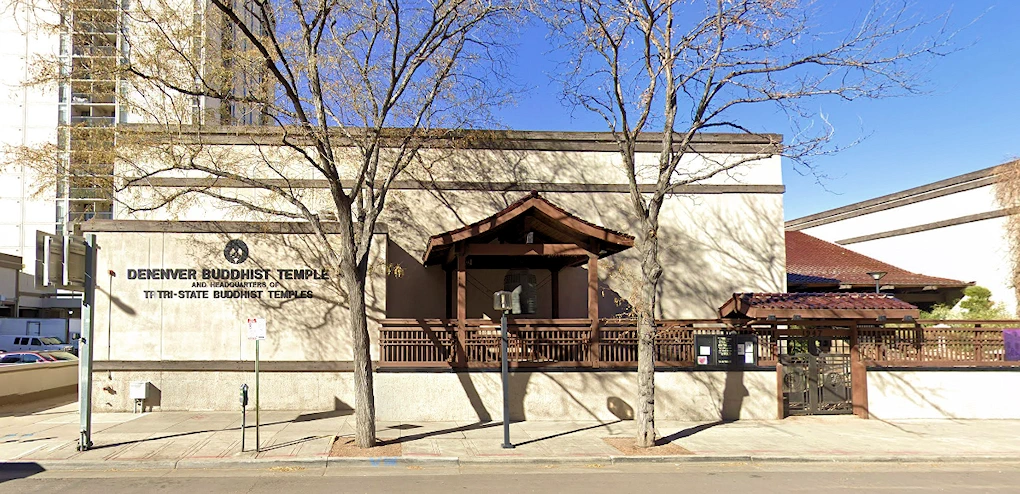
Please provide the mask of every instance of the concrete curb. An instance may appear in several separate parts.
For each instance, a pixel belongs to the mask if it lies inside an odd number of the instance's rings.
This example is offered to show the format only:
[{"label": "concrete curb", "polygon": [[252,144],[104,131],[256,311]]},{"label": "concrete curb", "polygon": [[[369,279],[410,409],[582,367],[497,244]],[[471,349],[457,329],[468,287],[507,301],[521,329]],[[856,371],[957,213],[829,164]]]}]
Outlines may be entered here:
[{"label": "concrete curb", "polygon": [[327,467],[361,467],[365,466],[376,467],[411,466],[458,466],[462,460],[456,457],[402,457],[329,457],[327,460]]},{"label": "concrete curb", "polygon": [[327,457],[313,457],[307,458],[261,459],[249,458],[227,459],[185,459],[177,460],[174,468],[180,470],[193,469],[264,469],[290,467],[309,468],[325,468],[327,464]]},{"label": "concrete curb", "polygon": [[0,463],[0,471],[23,471],[28,470],[51,471],[97,471],[120,470],[175,470],[178,460],[148,460],[136,461],[114,460],[40,460],[38,461],[18,461],[6,463]]},{"label": "concrete curb", "polygon": [[487,456],[485,457],[471,457],[459,459],[459,465],[465,466],[503,464],[528,465],[577,465],[600,464],[613,464],[612,456],[558,457],[534,457],[512,456]]},{"label": "concrete curb", "polygon": [[617,465],[683,463],[916,463],[1017,463],[1020,458],[1006,454],[973,456],[894,456],[872,455],[817,455],[813,456],[725,455],[544,457],[410,457],[324,457],[273,459],[233,458],[213,459],[149,460],[134,461],[114,460],[52,460],[0,462],[0,471],[130,471],[153,470],[267,469],[288,467],[305,468],[390,467],[424,466],[445,467],[500,465]]}]

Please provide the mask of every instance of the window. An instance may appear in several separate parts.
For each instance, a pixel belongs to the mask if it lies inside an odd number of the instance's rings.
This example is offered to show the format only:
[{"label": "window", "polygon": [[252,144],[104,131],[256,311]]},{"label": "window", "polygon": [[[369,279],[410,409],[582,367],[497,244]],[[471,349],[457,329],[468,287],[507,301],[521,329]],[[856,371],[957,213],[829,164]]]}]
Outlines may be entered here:
[{"label": "window", "polygon": [[27,344],[27,338],[16,338],[15,341],[15,345],[22,345]]},{"label": "window", "polygon": [[39,357],[35,355],[30,354],[26,354],[21,357],[22,363],[34,363],[39,362],[44,360]]},{"label": "window", "polygon": [[39,346],[42,345],[42,344],[39,339],[40,338],[32,338],[31,340],[31,344],[35,346]]},{"label": "window", "polygon": [[19,363],[21,362],[21,358],[19,356],[15,355],[10,355],[6,356],[0,357],[0,363]]}]

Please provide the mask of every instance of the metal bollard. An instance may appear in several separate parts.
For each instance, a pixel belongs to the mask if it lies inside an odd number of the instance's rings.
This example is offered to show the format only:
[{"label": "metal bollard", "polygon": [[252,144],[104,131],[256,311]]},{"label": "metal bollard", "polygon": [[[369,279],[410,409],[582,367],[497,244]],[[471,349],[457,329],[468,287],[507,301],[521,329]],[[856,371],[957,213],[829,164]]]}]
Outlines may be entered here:
[{"label": "metal bollard", "polygon": [[242,425],[241,430],[242,434],[241,445],[241,451],[244,452],[245,450],[246,407],[248,403],[248,388],[247,384],[242,384],[240,388],[240,402],[242,410]]}]

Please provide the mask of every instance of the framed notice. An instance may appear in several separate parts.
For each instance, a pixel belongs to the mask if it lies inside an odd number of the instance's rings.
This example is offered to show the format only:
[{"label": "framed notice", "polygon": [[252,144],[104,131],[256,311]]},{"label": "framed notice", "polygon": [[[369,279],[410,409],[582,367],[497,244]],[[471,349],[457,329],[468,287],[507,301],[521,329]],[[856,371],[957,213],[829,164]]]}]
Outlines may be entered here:
[{"label": "framed notice", "polygon": [[247,336],[249,340],[262,340],[266,339],[267,325],[265,318],[249,318],[246,320],[247,324]]}]

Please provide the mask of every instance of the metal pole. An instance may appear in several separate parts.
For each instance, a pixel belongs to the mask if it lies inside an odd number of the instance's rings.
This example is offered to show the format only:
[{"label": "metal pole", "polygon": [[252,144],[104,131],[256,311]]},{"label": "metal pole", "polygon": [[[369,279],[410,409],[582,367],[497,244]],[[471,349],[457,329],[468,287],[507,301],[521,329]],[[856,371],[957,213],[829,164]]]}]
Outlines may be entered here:
[{"label": "metal pole", "polygon": [[880,293],[880,283],[879,279],[876,279],[875,282],[875,294]]},{"label": "metal pole", "polygon": [[256,425],[255,429],[256,435],[256,452],[260,453],[260,439],[259,435],[260,429],[260,418],[259,411],[260,413],[259,390],[259,344],[260,340],[256,338],[255,343],[255,405]]},{"label": "metal pole", "polygon": [[240,400],[242,411],[242,423],[241,430],[242,434],[241,443],[241,451],[244,452],[245,450],[246,419],[246,409],[248,398],[247,394],[248,388],[247,384],[242,384],[240,391]]},{"label": "metal pole", "polygon": [[93,348],[97,250],[95,234],[88,234],[86,238],[85,269],[85,277],[82,313],[82,334],[79,341],[79,379],[78,383],[79,391],[80,435],[78,447],[79,452],[91,449],[92,445],[91,436],[91,417]]},{"label": "metal pole", "polygon": [[[107,361],[112,360],[112,302],[113,294],[112,285],[115,274],[113,270],[108,271],[110,275],[108,296],[109,300],[108,307],[108,331],[107,338],[108,350]],[[112,370],[108,370],[108,379],[112,379]],[[144,406],[143,408],[143,414],[144,412]]]},{"label": "metal pole", "polygon": [[502,366],[501,370],[502,378],[503,408],[503,432],[504,438],[502,448],[507,449],[513,449],[514,447],[511,443],[509,429],[510,423],[508,378],[508,343],[507,312],[503,311],[501,319],[501,354]]}]

